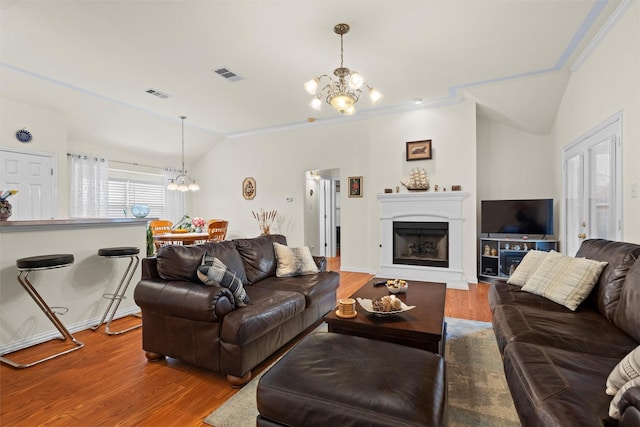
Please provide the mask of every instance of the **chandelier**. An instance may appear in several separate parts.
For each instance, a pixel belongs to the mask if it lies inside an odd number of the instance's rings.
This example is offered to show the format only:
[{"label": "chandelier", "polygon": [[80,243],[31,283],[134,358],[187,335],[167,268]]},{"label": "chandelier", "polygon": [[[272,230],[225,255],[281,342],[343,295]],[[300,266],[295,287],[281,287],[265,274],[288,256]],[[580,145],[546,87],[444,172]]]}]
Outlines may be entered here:
[{"label": "chandelier", "polygon": [[169,180],[169,182],[167,186],[167,190],[177,190],[185,192],[188,191],[197,191],[201,189],[195,180],[193,180],[186,174],[184,164],[184,121],[186,118],[186,116],[179,116],[182,122],[182,166],[181,173],[174,178]]},{"label": "chandelier", "polygon": [[[348,33],[350,29],[349,24],[341,23],[334,26],[334,32],[340,36],[340,67],[335,69],[333,72],[337,79],[325,74],[308,81],[304,85],[305,89],[312,95],[316,95],[309,105],[316,110],[320,110],[322,103],[322,97],[324,96],[327,103],[341,113],[347,115],[351,115],[356,112],[355,106],[365,85],[368,89],[368,94],[371,102],[374,106],[382,97],[381,93],[364,82],[363,77],[357,72],[343,66],[343,35]],[[317,93],[321,80],[326,77],[329,82]]]}]

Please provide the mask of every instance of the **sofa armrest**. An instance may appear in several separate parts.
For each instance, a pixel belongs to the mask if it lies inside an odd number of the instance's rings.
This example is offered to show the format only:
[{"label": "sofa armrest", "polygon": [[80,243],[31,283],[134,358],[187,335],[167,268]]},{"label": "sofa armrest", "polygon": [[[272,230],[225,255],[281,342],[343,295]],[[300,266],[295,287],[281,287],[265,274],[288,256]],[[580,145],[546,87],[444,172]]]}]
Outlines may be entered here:
[{"label": "sofa armrest", "polygon": [[638,426],[640,421],[640,386],[638,387],[631,387],[624,393],[619,403],[619,408],[621,416],[618,427],[625,427]]},{"label": "sofa armrest", "polygon": [[150,280],[142,279],[137,285],[134,291],[134,298],[137,305],[142,309],[143,315],[145,310],[163,315],[195,320],[216,322],[235,309],[235,305],[233,295],[228,289],[214,286],[206,286],[196,283],[180,281]]},{"label": "sofa armrest", "polygon": [[314,261],[316,264],[321,273],[322,272],[326,271],[327,265],[326,257],[322,256],[313,256]]},{"label": "sofa armrest", "polygon": [[141,268],[141,276],[143,280],[146,279],[152,280],[157,279],[161,279],[157,269],[157,259],[154,255],[154,257],[146,257],[142,259]]}]

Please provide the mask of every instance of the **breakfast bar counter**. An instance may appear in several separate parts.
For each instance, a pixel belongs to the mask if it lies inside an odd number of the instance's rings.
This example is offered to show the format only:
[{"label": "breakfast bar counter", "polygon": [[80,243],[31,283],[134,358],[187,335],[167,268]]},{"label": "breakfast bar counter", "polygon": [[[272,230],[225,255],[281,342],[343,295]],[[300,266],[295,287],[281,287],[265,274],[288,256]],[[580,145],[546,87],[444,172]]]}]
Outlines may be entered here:
[{"label": "breakfast bar counter", "polygon": [[[141,255],[146,252],[146,237],[147,219],[127,218],[82,218],[70,219],[15,221],[0,221],[0,325],[0,355],[43,342],[60,335],[18,282],[16,260],[21,258],[51,254],[74,254],[75,262],[68,268],[51,270],[44,272],[34,271],[30,276],[33,286],[51,306],[65,306],[70,310],[60,319],[71,332],[87,329],[98,322],[108,303],[102,294],[112,292],[126,268],[126,264],[98,256],[99,248],[131,246],[140,248]],[[140,311],[132,299],[134,286],[130,286],[115,318]],[[132,281],[136,284],[141,274],[137,270]]]}]

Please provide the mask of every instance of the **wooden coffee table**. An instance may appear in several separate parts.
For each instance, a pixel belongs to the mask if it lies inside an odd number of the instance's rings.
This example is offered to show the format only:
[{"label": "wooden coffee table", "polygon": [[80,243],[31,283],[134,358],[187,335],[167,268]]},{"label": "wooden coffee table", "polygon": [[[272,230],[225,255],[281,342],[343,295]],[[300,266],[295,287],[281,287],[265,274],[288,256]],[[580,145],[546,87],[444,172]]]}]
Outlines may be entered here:
[{"label": "wooden coffee table", "polygon": [[[444,356],[446,333],[446,323],[444,319],[444,311],[446,292],[446,284],[442,283],[414,281],[408,281],[408,289],[406,293],[402,293],[395,295],[406,304],[416,308],[402,313],[386,316],[380,316],[368,312],[356,302],[357,317],[349,319],[341,318],[337,316],[334,309],[323,318],[328,325],[329,332],[339,333],[369,338],[396,343],[426,350]],[[350,298],[362,298],[375,299],[390,294],[385,286],[374,287],[373,284],[387,279],[375,277],[353,294]]]}]

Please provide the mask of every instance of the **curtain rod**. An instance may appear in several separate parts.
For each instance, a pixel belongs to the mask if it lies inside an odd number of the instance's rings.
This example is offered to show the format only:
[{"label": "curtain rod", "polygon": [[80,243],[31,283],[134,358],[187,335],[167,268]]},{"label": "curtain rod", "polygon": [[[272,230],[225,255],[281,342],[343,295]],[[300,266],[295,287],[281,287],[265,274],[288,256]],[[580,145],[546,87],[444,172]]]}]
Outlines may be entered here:
[{"label": "curtain rod", "polygon": [[[124,161],[117,160],[113,160],[109,159],[108,161],[111,162],[136,166],[140,166],[145,167],[163,170],[166,169],[163,167],[152,165],[143,164],[139,163]],[[68,157],[75,155],[71,153],[70,153],[66,153]]]}]

